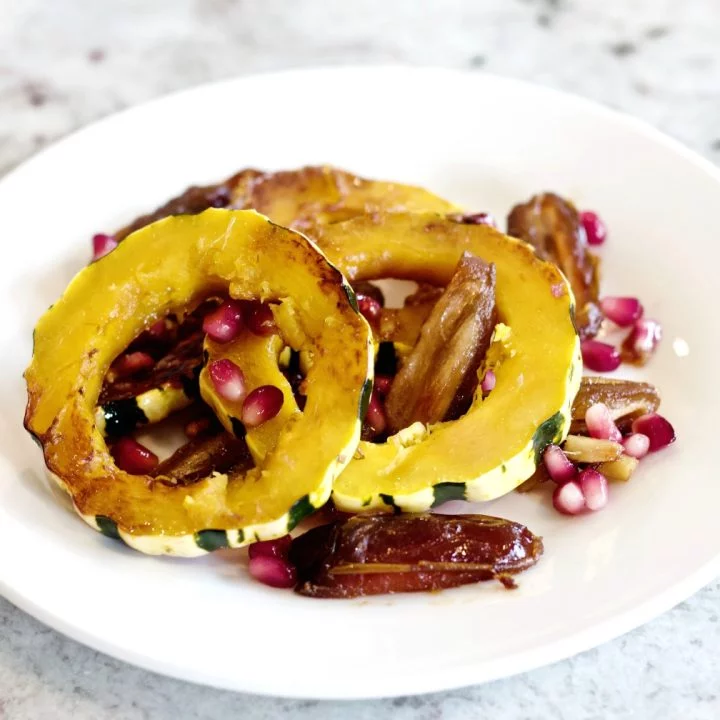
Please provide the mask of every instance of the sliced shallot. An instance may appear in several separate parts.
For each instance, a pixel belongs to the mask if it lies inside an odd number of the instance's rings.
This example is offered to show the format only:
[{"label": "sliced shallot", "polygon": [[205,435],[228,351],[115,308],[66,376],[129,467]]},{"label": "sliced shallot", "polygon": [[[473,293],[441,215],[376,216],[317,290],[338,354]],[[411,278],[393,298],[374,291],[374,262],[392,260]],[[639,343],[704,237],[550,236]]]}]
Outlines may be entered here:
[{"label": "sliced shallot", "polygon": [[221,343],[229,342],[237,336],[242,328],[243,324],[243,316],[241,304],[237,301],[233,300],[228,300],[219,307],[206,315],[203,321],[203,330],[211,339]]},{"label": "sliced shallot", "polygon": [[215,389],[220,396],[231,402],[240,402],[245,398],[246,392],[245,378],[240,368],[232,361],[226,358],[211,362],[208,366],[208,373]]},{"label": "sliced shallot", "polygon": [[621,363],[621,359],[618,350],[614,346],[595,340],[585,340],[581,345],[582,356],[585,366],[589,369],[596,372],[610,372],[618,368]]},{"label": "sliced shallot", "polygon": [[249,559],[248,568],[251,576],[260,582],[266,585],[277,588],[293,588],[297,581],[297,573],[295,568],[287,559],[269,555],[258,555]]},{"label": "sliced shallot", "polygon": [[647,435],[636,432],[627,436],[622,442],[626,455],[627,455],[636,459],[642,459],[649,452],[650,446],[650,439]]},{"label": "sliced shallot", "polygon": [[271,385],[265,385],[257,388],[248,394],[243,404],[242,419],[243,424],[247,427],[256,427],[272,419],[279,413],[284,401],[284,396],[282,392],[278,387]]},{"label": "sliced shallot", "polygon": [[642,305],[638,299],[633,297],[605,297],[600,302],[600,307],[607,318],[620,327],[630,327],[642,317],[644,311]]},{"label": "sliced shallot", "polygon": [[623,439],[621,433],[614,421],[608,407],[602,403],[595,403],[588,408],[585,415],[585,421],[589,435],[593,438],[619,442]]},{"label": "sliced shallot", "polygon": [[578,481],[584,497],[586,506],[590,511],[596,511],[604,508],[608,501],[608,485],[607,478],[595,469],[591,468],[585,468],[580,474]]},{"label": "sliced shallot", "polygon": [[586,507],[585,497],[579,484],[575,481],[571,481],[558,486],[553,493],[553,505],[555,509],[564,514],[572,515],[576,515],[584,511]]},{"label": "sliced shallot", "polygon": [[568,482],[574,480],[577,475],[577,469],[564,452],[559,446],[552,444],[547,446],[543,454],[544,465],[553,481],[559,484],[563,484]]},{"label": "sliced shallot", "polygon": [[662,416],[656,413],[651,413],[642,416],[633,421],[632,427],[633,433],[640,433],[647,436],[649,440],[649,451],[655,451],[660,450],[675,441],[676,437],[674,429],[670,422]]}]

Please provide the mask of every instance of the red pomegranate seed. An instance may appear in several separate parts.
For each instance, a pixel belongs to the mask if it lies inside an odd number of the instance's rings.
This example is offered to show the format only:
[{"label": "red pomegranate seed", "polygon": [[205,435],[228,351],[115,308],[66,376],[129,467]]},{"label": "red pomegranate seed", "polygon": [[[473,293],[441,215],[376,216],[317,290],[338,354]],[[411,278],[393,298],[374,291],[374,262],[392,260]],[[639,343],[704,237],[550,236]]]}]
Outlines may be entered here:
[{"label": "red pomegranate seed", "polygon": [[113,364],[113,368],[120,378],[134,375],[143,371],[151,369],[155,364],[155,360],[147,353],[140,351],[127,353],[120,356]]},{"label": "red pomegranate seed", "polygon": [[629,327],[642,317],[644,310],[643,306],[637,298],[631,297],[607,297],[600,300],[600,305],[603,312],[612,322],[621,327]]},{"label": "red pomegranate seed", "polygon": [[656,451],[665,447],[675,441],[676,437],[674,429],[670,422],[662,416],[656,413],[650,413],[642,416],[633,421],[632,426],[633,433],[639,433],[648,437],[649,441],[649,451]]},{"label": "red pomegranate seed", "polygon": [[387,422],[383,405],[379,395],[374,389],[368,405],[367,413],[365,419],[365,424],[370,428],[374,435],[380,435],[386,430]]},{"label": "red pomegranate seed", "polygon": [[164,339],[168,334],[169,329],[165,320],[161,319],[156,322],[148,328],[147,333],[154,338],[159,339]]},{"label": "red pomegranate seed", "polygon": [[159,461],[157,455],[131,437],[127,436],[121,438],[114,443],[111,452],[118,468],[130,474],[139,475],[147,474],[155,468]]},{"label": "red pomegranate seed", "polygon": [[208,372],[214,387],[218,394],[225,399],[231,402],[240,402],[245,398],[246,392],[245,378],[240,368],[232,361],[228,359],[215,360],[208,365]]},{"label": "red pomegranate seed", "polygon": [[586,412],[585,419],[589,435],[593,438],[618,442],[622,441],[622,435],[614,421],[609,410],[605,404],[601,403],[596,403],[590,406]]},{"label": "red pomegranate seed", "polygon": [[585,366],[589,369],[596,372],[609,372],[618,368],[621,362],[620,354],[614,346],[595,340],[585,340],[581,345],[582,356]]},{"label": "red pomegranate seed", "polygon": [[558,486],[553,493],[553,505],[555,509],[564,514],[571,515],[577,515],[585,510],[585,498],[579,484],[575,481],[571,481]]},{"label": "red pomegranate seed", "polygon": [[559,446],[552,444],[547,446],[543,454],[544,465],[553,481],[559,484],[563,484],[571,481],[575,479],[577,475],[577,469],[564,452]]},{"label": "red pomegranate seed", "polygon": [[578,481],[583,495],[585,499],[585,504],[588,509],[592,511],[596,511],[605,507],[608,501],[608,482],[605,476],[598,471],[592,468],[585,468],[580,474]]},{"label": "red pomegranate seed", "polygon": [[278,387],[271,385],[265,385],[257,388],[248,394],[243,405],[242,416],[242,421],[245,426],[250,427],[256,427],[272,419],[279,413],[284,401],[284,396],[282,392]]},{"label": "red pomegranate seed", "polygon": [[393,378],[391,376],[383,375],[376,375],[374,381],[374,389],[382,396],[386,395],[389,391],[392,383]]},{"label": "red pomegranate seed", "polygon": [[580,213],[580,220],[586,234],[587,240],[590,245],[602,245],[605,241],[607,237],[607,229],[605,225],[596,213],[591,211],[585,211]]},{"label": "red pomegranate seed", "polygon": [[371,325],[376,325],[379,321],[382,311],[382,306],[376,299],[367,295],[362,295],[358,294],[357,297],[358,307],[360,312]]},{"label": "red pomegranate seed", "polygon": [[118,246],[118,242],[110,235],[99,233],[94,235],[92,239],[93,251],[93,262],[108,254]]},{"label": "red pomegranate seed", "polygon": [[628,362],[645,364],[654,352],[662,337],[662,327],[656,320],[642,318],[635,322],[632,330],[622,345],[622,358]]},{"label": "red pomegranate seed", "polygon": [[251,560],[257,557],[268,557],[287,558],[292,542],[292,538],[289,534],[273,540],[256,542],[249,546],[248,552]]},{"label": "red pomegranate seed", "polygon": [[221,343],[225,343],[234,339],[239,333],[242,328],[243,323],[242,306],[238,301],[231,300],[222,304],[220,307],[206,315],[203,321],[203,330],[211,339]]},{"label": "red pomegranate seed", "polygon": [[490,370],[487,370],[482,380],[481,385],[481,389],[483,393],[488,393],[492,391],[495,387],[496,383],[496,377],[494,371]]},{"label": "red pomegranate seed", "polygon": [[625,454],[638,460],[643,458],[649,452],[650,444],[650,440],[648,436],[641,433],[632,433],[622,440],[623,445],[625,450]]},{"label": "red pomegranate seed", "polygon": [[297,581],[297,575],[295,567],[288,562],[285,558],[263,555],[250,558],[248,568],[251,576],[260,582],[266,585],[277,588],[290,588],[294,587]]},{"label": "red pomegranate seed", "polygon": [[269,304],[259,303],[251,303],[246,307],[245,322],[249,330],[256,335],[263,336],[268,336],[278,332],[272,311]]}]

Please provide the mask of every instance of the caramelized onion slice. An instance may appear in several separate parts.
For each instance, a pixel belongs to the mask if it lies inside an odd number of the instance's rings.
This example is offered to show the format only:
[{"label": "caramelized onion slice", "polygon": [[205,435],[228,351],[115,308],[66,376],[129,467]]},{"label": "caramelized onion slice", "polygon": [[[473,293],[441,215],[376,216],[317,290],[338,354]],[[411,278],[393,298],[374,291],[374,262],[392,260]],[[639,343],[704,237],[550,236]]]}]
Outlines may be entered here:
[{"label": "caramelized onion slice", "polygon": [[434,306],[421,331],[419,340],[394,380],[385,404],[390,429],[395,432],[415,422],[432,423],[457,417],[467,410],[478,381],[477,372],[488,348],[497,317],[495,302],[495,267],[465,252],[444,293]]},{"label": "caramelized onion slice", "polygon": [[588,251],[586,235],[578,213],[572,205],[559,196],[552,193],[544,193],[536,196],[526,203],[517,205],[512,209],[508,217],[508,234],[526,241],[535,247],[540,256],[557,264],[569,281],[577,302],[576,321],[581,339],[593,338],[599,331],[603,316],[599,306],[599,259]]},{"label": "caramelized onion slice", "polygon": [[655,412],[660,404],[660,397],[656,388],[649,383],[602,377],[583,377],[579,391],[575,398],[572,408],[572,421],[570,433],[578,435],[588,435],[585,416],[589,408],[601,402],[609,409],[611,417],[623,432],[629,430],[633,420],[644,414]]},{"label": "caramelized onion slice", "polygon": [[349,598],[368,595],[436,590],[497,578],[509,586],[508,577],[534,565],[542,553],[542,541],[521,524],[491,516],[419,514],[415,515],[360,515],[328,525],[317,527],[293,541],[290,558],[298,570],[299,583],[296,591],[303,595],[326,598]]}]

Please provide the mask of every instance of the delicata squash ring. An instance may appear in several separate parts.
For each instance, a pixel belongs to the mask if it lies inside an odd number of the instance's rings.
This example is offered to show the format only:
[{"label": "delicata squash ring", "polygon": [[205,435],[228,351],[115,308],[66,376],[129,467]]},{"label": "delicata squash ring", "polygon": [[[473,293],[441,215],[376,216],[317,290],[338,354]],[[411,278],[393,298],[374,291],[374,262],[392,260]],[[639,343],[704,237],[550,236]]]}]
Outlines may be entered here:
[{"label": "delicata squash ring", "polygon": [[[358,311],[351,288],[313,243],[299,233],[279,227],[253,211],[208,210],[200,215],[168,218],[134,233],[109,255],[81,271],[36,327],[33,359],[25,375],[30,395],[24,424],[42,445],[47,467],[72,498],[77,511],[89,525],[146,553],[192,556],[221,547],[236,547],[286,534],[301,518],[327,501],[333,481],[356,450],[372,379],[372,340],[369,327]],[[190,485],[173,484],[169,478],[131,475],[117,468],[95,423],[95,408],[103,377],[114,357],[142,331],[168,312],[181,312],[220,290],[236,298],[279,302],[293,320],[292,332],[302,334],[303,346],[312,351],[315,361],[307,380],[307,408],[279,430],[277,441],[260,466],[242,474],[214,474]]]},{"label": "delicata squash ring", "polygon": [[[510,328],[506,351],[495,368],[496,387],[485,399],[478,391],[468,412],[457,420],[427,427],[417,422],[380,444],[361,441],[356,457],[334,483],[333,500],[341,510],[357,512],[390,506],[404,511],[421,512],[452,498],[483,502],[506,494],[532,475],[546,445],[563,441],[570,427],[572,403],[580,385],[582,366],[578,336],[574,324],[574,300],[567,281],[555,265],[541,260],[529,245],[483,225],[465,225],[434,214],[395,214],[366,216],[316,229],[316,238],[326,254],[352,281],[392,278],[447,285],[464,251],[496,265],[496,300],[500,321]],[[242,368],[249,347],[234,342],[223,347],[222,354],[230,353]],[[207,385],[202,394],[207,399]]]}]

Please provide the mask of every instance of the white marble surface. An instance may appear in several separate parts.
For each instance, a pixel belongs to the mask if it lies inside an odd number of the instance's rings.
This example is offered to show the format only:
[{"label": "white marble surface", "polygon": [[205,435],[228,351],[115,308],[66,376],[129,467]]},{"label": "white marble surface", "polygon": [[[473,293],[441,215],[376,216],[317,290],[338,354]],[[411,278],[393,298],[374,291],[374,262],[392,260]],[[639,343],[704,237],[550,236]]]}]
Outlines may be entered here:
[{"label": "white marble surface", "polygon": [[[645,118],[714,161],[720,163],[720,0],[360,0],[333,3],[323,0],[0,0],[0,175],[45,144],[101,116],[174,89],[236,74],[301,65],[393,61],[475,68],[528,79],[581,93]],[[417,698],[348,704],[285,701],[237,695],[162,678],[98,654],[60,636],[0,599],[0,720],[200,719],[242,716],[248,720],[271,718],[426,719],[459,720],[491,716],[500,720],[551,718],[579,720],[691,718],[701,720],[720,717],[720,581],[716,582],[689,601],[642,628],[573,659],[514,678],[471,689]]]}]

